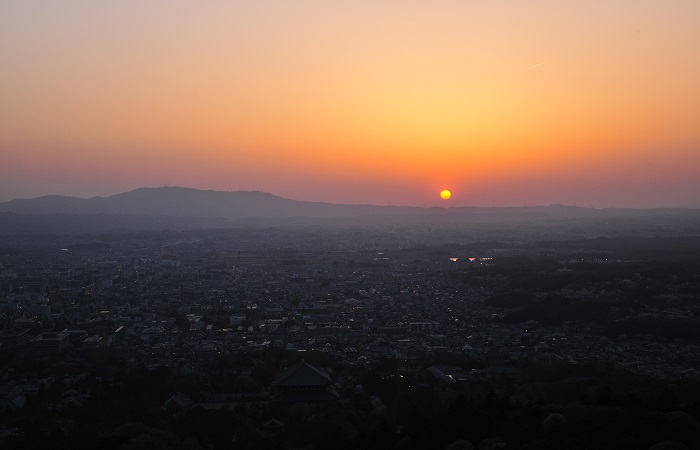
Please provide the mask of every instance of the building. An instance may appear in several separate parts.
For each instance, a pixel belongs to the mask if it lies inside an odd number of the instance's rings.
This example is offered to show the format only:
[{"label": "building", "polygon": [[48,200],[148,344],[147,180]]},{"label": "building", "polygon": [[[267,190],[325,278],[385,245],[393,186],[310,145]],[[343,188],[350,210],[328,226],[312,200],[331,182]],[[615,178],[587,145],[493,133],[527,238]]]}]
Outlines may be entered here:
[{"label": "building", "polygon": [[270,390],[270,400],[274,402],[311,402],[309,403],[332,401],[338,400],[339,396],[328,373],[302,360],[298,363],[283,371],[276,376]]},{"label": "building", "polygon": [[31,340],[29,344],[29,348],[32,353],[40,355],[47,355],[60,353],[69,346],[69,333],[65,332],[44,332]]},{"label": "building", "polygon": [[0,353],[7,352],[11,352],[23,348],[30,341],[31,337],[29,333],[29,329],[14,329],[0,333]]}]

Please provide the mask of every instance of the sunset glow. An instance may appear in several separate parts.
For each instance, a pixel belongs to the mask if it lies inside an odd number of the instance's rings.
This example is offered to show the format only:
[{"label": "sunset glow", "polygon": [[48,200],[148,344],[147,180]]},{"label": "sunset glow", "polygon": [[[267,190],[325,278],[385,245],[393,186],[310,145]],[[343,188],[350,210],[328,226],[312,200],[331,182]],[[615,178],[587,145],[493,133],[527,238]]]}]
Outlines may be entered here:
[{"label": "sunset glow", "polygon": [[0,87],[0,200],[54,194],[83,196],[108,195],[145,186],[174,185],[223,190],[260,190],[300,200],[430,206],[439,202],[434,193],[446,185],[463,194],[455,205],[529,205],[559,203],[585,206],[700,207],[700,2],[693,0],[664,1],[572,2],[545,0],[530,2],[381,1],[333,2],[262,2],[3,2],[0,6],[0,55],[3,71]]}]

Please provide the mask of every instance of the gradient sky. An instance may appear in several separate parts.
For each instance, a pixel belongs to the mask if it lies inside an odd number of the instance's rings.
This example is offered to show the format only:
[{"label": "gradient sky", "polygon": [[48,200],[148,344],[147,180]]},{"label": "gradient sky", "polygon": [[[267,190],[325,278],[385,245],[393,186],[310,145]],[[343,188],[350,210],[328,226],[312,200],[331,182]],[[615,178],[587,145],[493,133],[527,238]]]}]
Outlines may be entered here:
[{"label": "gradient sky", "polygon": [[[597,207],[700,207],[700,0],[543,0],[521,1],[408,0],[182,1],[4,1],[0,3],[0,200],[56,194],[81,196],[109,195],[141,187],[167,185],[222,190],[260,190],[300,200],[426,206],[572,204]],[[444,187],[454,192],[451,201],[438,199]]]}]

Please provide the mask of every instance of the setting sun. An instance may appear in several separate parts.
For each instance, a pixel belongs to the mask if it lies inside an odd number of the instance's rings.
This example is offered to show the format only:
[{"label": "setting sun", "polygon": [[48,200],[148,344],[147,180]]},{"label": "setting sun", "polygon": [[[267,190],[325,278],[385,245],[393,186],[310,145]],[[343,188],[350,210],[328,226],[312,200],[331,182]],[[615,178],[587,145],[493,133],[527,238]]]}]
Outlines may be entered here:
[{"label": "setting sun", "polygon": [[700,169],[700,65],[696,56],[700,53],[700,0],[589,2],[538,1],[536,9],[527,2],[401,1],[322,2],[317,0],[239,2],[90,2],[67,0],[60,2],[0,2],[0,59],[4,68],[0,92],[0,201],[54,194],[89,197],[115,194],[145,186],[174,185],[209,190],[258,190],[293,199],[328,203],[433,206],[446,185],[459,194],[439,197],[454,206],[513,206],[559,204],[605,207],[700,207]]},{"label": "setting sun", "polygon": [[444,200],[446,200],[450,198],[452,194],[451,193],[449,190],[442,190],[440,193],[440,197]]}]

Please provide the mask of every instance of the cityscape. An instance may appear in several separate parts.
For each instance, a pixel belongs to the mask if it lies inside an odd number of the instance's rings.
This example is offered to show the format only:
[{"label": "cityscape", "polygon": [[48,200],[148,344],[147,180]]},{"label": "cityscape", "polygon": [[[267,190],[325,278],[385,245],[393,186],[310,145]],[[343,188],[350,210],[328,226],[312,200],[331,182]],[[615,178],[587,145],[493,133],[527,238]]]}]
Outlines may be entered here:
[{"label": "cityscape", "polygon": [[[131,438],[156,439],[155,415],[173,423],[191,415],[229,414],[230,426],[207,440],[192,429],[186,447],[218,448],[234,445],[274,448],[322,448],[331,444],[345,448],[413,448],[422,444],[409,425],[420,411],[426,420],[446,414],[459,401],[483,402],[492,397],[507,402],[507,410],[525,410],[541,424],[529,434],[512,435],[507,422],[476,428],[467,425],[430,438],[444,447],[464,441],[486,448],[531,444],[539,438],[557,447],[565,433],[543,431],[542,421],[575,405],[606,403],[624,397],[628,408],[633,394],[645,405],[669,395],[686,419],[698,413],[700,346],[699,268],[700,241],[691,210],[690,219],[669,228],[667,216],[594,223],[572,230],[573,221],[557,219],[474,224],[456,228],[449,224],[342,225],[238,226],[199,228],[183,226],[94,234],[8,233],[0,252],[1,370],[2,438],[10,447],[39,444],[41,436],[53,436],[65,445],[109,447],[97,430],[135,421],[148,428]],[[129,383],[147,383],[160,380],[137,402],[143,410],[95,423],[92,434],[81,434],[81,410],[119,410],[118,399],[109,398]],[[38,409],[56,422],[31,423]],[[307,427],[331,428],[344,437],[309,431]]]}]

